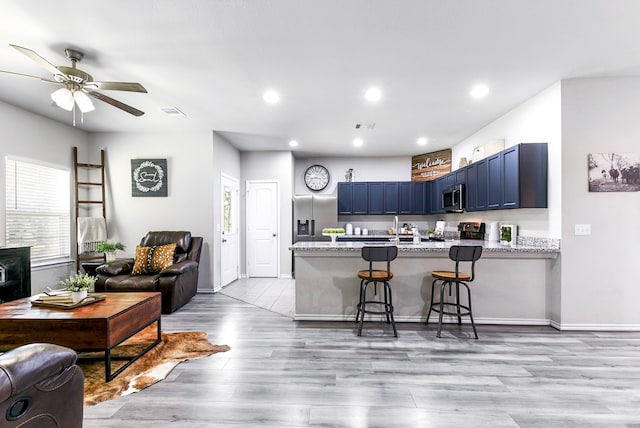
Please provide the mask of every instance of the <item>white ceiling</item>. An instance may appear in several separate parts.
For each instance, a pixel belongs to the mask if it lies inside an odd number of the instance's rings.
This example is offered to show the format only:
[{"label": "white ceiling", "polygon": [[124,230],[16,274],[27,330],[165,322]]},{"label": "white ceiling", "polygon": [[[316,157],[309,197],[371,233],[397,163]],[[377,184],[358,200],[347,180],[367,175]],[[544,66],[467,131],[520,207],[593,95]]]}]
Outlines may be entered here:
[{"label": "white ceiling", "polygon": [[[293,138],[300,142],[295,155],[413,155],[451,146],[557,81],[566,78],[640,75],[640,1],[634,0],[141,0],[78,1],[58,0],[0,1],[0,69],[51,78],[48,72],[8,45],[15,44],[32,49],[55,65],[69,65],[63,53],[68,46],[86,52],[79,66],[96,80],[141,82],[149,94],[107,91],[103,93],[147,112],[139,119],[96,100],[96,111],[86,114],[78,127],[91,132],[217,130],[241,150],[289,150],[288,141]],[[54,106],[49,96],[55,86],[35,80],[0,75],[0,100],[69,125],[72,114]],[[492,92],[483,100],[470,99],[468,93],[472,85],[485,82]],[[383,99],[374,106],[363,99],[364,90],[374,84],[383,91]],[[265,104],[260,96],[268,87],[279,90],[282,102],[272,107]],[[174,105],[188,116],[171,118],[158,109]],[[415,140],[422,135],[430,139],[428,146],[418,147]],[[374,129],[355,130],[355,123],[375,124]],[[363,146],[355,149],[350,141],[359,136],[365,141]]]}]

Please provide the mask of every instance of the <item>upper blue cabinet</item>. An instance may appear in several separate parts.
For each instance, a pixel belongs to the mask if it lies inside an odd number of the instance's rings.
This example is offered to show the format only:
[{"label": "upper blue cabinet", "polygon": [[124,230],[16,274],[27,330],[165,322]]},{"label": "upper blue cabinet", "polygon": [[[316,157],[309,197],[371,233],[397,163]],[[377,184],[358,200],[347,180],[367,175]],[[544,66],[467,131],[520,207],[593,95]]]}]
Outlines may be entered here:
[{"label": "upper blue cabinet", "polygon": [[445,175],[439,179],[427,182],[338,182],[338,215],[344,215],[439,214],[445,212],[442,205],[442,191],[459,184],[465,184],[466,211],[477,211],[519,208],[547,208],[547,196],[548,152],[547,143],[523,143],[509,148]]},{"label": "upper blue cabinet", "polygon": [[548,150],[547,143],[523,143],[506,149],[466,167],[467,172],[466,193],[466,211],[472,211],[519,208],[547,208],[548,158]]},{"label": "upper blue cabinet", "polygon": [[338,215],[367,215],[430,214],[430,182],[339,182],[338,187]]}]

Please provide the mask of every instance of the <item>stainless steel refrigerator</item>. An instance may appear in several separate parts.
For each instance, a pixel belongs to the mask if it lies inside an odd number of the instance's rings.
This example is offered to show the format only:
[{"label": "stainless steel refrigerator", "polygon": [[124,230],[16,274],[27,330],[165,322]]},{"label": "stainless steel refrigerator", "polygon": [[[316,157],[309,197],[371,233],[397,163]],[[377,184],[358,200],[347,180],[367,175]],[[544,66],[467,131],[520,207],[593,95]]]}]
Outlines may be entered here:
[{"label": "stainless steel refrigerator", "polygon": [[[308,241],[331,241],[330,237],[321,236],[323,228],[333,228],[337,227],[337,197],[332,195],[316,195],[308,194],[306,195],[294,195],[293,200],[293,242]],[[295,277],[295,258],[292,251],[292,276]]]},{"label": "stainless steel refrigerator", "polygon": [[323,228],[333,228],[337,227],[337,197],[332,195],[295,195],[293,199],[293,242],[306,241],[330,241],[330,237],[321,236]]}]

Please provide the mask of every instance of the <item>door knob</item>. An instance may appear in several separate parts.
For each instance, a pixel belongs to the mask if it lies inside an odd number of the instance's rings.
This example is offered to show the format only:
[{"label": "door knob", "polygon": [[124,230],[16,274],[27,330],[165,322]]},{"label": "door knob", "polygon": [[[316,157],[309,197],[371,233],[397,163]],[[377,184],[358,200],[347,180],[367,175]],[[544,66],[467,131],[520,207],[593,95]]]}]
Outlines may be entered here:
[{"label": "door knob", "polygon": [[271,235],[274,237],[278,236],[274,233]]},{"label": "door knob", "polygon": [[226,239],[222,239],[223,244],[224,243],[228,241]]}]

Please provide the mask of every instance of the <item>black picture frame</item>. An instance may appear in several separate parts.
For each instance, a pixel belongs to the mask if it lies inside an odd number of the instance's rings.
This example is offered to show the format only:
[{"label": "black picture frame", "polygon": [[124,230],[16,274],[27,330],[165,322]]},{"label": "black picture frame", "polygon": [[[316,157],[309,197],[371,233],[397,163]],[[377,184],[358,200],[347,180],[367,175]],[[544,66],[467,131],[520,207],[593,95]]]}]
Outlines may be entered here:
[{"label": "black picture frame", "polygon": [[167,159],[131,159],[131,175],[132,197],[164,197],[168,196],[168,184]]}]

